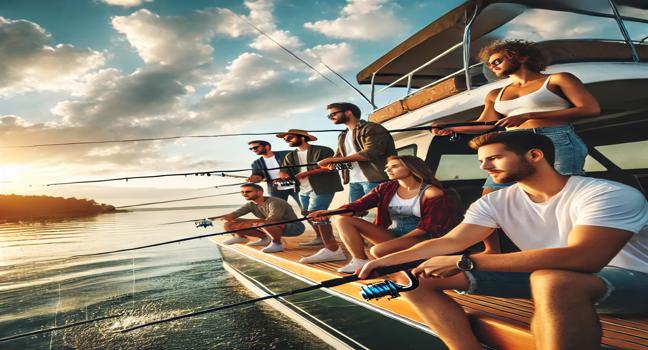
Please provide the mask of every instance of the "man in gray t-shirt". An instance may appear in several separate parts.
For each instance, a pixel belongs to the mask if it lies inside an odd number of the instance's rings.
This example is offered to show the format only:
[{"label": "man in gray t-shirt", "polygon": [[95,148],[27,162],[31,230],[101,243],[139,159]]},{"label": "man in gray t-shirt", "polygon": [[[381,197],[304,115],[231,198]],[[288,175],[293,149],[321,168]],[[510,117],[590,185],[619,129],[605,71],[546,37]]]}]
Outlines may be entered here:
[{"label": "man in gray t-shirt", "polygon": [[[248,183],[241,186],[241,195],[249,202],[233,212],[225,215],[222,219],[226,221],[223,227],[227,230],[232,230],[243,229],[271,223],[295,220],[298,218],[293,209],[285,200],[275,197],[263,197],[264,191],[262,187],[253,183]],[[259,237],[261,239],[246,244],[250,246],[266,246],[261,250],[266,253],[273,253],[283,251],[283,246],[281,242],[281,236],[296,236],[302,234],[305,228],[301,221],[287,223],[264,227],[259,229],[253,228],[239,232],[231,238],[222,243],[228,244],[243,243],[248,242],[247,236]],[[251,213],[259,219],[241,219],[238,217]]]}]

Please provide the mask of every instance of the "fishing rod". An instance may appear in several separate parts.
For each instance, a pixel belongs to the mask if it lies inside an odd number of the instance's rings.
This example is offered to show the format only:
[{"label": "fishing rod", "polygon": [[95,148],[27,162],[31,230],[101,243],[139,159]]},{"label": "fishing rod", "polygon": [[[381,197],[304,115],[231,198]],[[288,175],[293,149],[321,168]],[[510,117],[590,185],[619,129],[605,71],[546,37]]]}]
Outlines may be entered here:
[{"label": "fishing rod", "polygon": [[[191,317],[228,309],[244,305],[251,304],[270,299],[276,299],[307,292],[323,288],[330,288],[357,281],[359,280],[358,275],[354,275],[326,280],[314,285],[298,289],[288,291],[276,294],[272,294],[231,304],[223,305],[166,318],[122,329],[118,332],[127,333],[135,330],[154,325],[178,320]],[[410,270],[418,266],[426,260],[418,260],[410,262],[375,269],[371,274],[371,278],[375,278],[393,273]],[[406,287],[400,291],[411,290]],[[362,296],[367,299],[365,295]]]},{"label": "fishing rod", "polygon": [[28,332],[0,338],[0,342],[4,342],[35,335],[46,333],[78,326],[86,324],[119,317],[123,316],[125,314],[117,314],[113,315],[109,315],[87,320],[70,323],[64,325],[52,327],[35,331]]},{"label": "fishing rod", "polygon": [[[68,258],[74,258],[105,255],[115,253],[131,251],[177,243],[198,239],[235,233],[249,230],[253,230],[272,226],[281,225],[298,222],[309,220],[308,216],[300,218],[269,223],[237,229],[188,237],[183,238],[140,246],[130,248],[126,248],[108,251],[93,253],[74,255]],[[352,212],[350,209],[342,209],[325,214],[328,216],[339,215],[345,213]]]},{"label": "fishing rod", "polygon": [[[36,144],[24,145],[4,146],[1,148],[31,148],[57,146],[84,145],[93,144],[121,143],[172,140],[188,138],[215,138],[241,136],[253,136],[276,135],[285,131],[278,131],[276,132],[237,133],[223,134],[189,135],[163,137],[149,138],[119,139],[115,140],[84,141]],[[460,122],[458,123],[453,123],[408,128],[389,130],[387,132],[413,131],[418,130],[428,130],[432,128],[439,128],[443,129],[455,127],[489,125],[494,125],[496,122]],[[306,130],[307,132],[312,133],[342,132],[345,130],[337,129],[318,129],[316,130]]]},{"label": "fishing rod", "polygon": [[[175,173],[171,173],[152,175],[148,175],[125,177],[112,178],[95,180],[88,180],[67,182],[51,183],[46,184],[43,186],[52,186],[76,184],[107,182],[137,179],[185,176],[225,176],[232,176],[226,173],[249,171],[254,170],[250,168],[246,168],[244,169],[216,170],[197,172]],[[493,125],[497,122],[467,122],[443,124],[406,128],[387,130],[387,132],[400,132],[411,131],[430,130],[436,128],[445,129],[469,126],[488,126]],[[266,170],[275,170],[300,167],[309,166],[316,166],[318,163],[308,163],[306,164],[283,166],[268,168]],[[269,133],[273,135],[277,133]]]},{"label": "fishing rod", "polygon": [[169,200],[153,202],[144,203],[128,205],[115,207],[117,209],[122,209],[136,207],[152,205],[156,204],[160,204],[176,202],[187,201],[198,199],[223,196],[235,194],[239,194],[239,192],[228,192],[230,193],[225,193],[210,195],[192,197],[172,200]]},{"label": "fishing rod", "polygon": [[196,190],[200,190],[215,189],[223,187],[229,187],[240,186],[249,183],[249,182],[245,181],[247,182],[234,183],[230,184],[218,185],[207,187],[193,189]]},{"label": "fishing rod", "polygon": [[203,220],[216,220],[225,217],[227,214],[223,215],[221,215],[212,217],[202,218],[193,219],[178,221],[172,222],[162,223],[159,225],[169,225],[182,223],[197,222]]}]

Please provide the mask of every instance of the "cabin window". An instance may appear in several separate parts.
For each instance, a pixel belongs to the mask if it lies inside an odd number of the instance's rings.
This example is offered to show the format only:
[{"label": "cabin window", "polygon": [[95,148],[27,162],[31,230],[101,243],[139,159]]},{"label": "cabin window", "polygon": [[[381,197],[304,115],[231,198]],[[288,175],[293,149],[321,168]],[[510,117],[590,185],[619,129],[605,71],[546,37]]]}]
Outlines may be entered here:
[{"label": "cabin window", "polygon": [[415,144],[411,144],[397,149],[397,152],[398,156],[417,156],[417,145]]},{"label": "cabin window", "polygon": [[436,172],[436,176],[440,181],[455,180],[484,179],[486,176],[486,172],[480,169],[476,154],[445,154],[440,157],[439,165]]},{"label": "cabin window", "polygon": [[606,171],[607,169],[600,163],[592,157],[587,155],[584,166],[584,171],[587,172],[595,172]]},{"label": "cabin window", "polygon": [[644,156],[648,153],[648,141],[641,141],[637,142],[633,142],[616,144],[612,145],[596,146],[595,148],[614,163],[623,169],[644,169],[648,168],[648,157]]}]

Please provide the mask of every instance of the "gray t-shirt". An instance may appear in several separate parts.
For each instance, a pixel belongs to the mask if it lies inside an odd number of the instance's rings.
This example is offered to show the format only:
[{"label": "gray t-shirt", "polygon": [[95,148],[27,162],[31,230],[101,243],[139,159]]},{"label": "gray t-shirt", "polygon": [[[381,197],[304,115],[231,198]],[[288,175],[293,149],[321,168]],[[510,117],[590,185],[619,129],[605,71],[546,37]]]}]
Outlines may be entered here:
[{"label": "gray t-shirt", "polygon": [[251,213],[258,218],[272,222],[285,221],[297,219],[297,216],[290,204],[281,198],[271,197],[264,197],[265,201],[261,206],[251,201],[247,203],[232,213],[235,217],[239,217],[249,213]]}]

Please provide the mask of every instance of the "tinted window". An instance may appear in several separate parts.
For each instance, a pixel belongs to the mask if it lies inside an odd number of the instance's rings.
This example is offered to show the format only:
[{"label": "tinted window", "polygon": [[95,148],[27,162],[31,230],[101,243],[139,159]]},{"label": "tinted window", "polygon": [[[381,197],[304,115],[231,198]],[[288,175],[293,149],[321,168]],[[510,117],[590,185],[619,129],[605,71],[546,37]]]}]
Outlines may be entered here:
[{"label": "tinted window", "polygon": [[600,152],[618,166],[623,169],[641,169],[648,168],[648,157],[645,156],[648,154],[648,141],[641,141],[637,142],[634,142],[611,145],[600,146],[594,147]]},{"label": "tinted window", "polygon": [[399,156],[403,156],[407,155],[412,156],[417,156],[417,146],[416,144],[412,144],[397,149],[397,153]]},{"label": "tinted window", "polygon": [[441,156],[438,168],[436,172],[436,176],[440,181],[449,180],[482,179],[486,177],[486,172],[480,169],[476,154],[445,154]]}]

